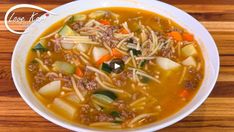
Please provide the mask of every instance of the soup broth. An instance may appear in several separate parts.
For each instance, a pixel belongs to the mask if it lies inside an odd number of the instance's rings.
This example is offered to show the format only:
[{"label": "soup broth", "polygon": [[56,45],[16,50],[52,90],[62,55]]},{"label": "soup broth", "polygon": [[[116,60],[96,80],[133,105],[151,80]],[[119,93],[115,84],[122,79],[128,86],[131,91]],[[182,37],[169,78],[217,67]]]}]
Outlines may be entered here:
[{"label": "soup broth", "polygon": [[87,126],[111,129],[134,128],[161,120],[175,113],[186,105],[194,97],[200,86],[204,75],[204,62],[202,54],[198,44],[193,35],[169,19],[154,13],[137,9],[118,7],[120,8],[104,8],[87,11],[75,14],[64,19],[54,24],[48,29],[36,40],[28,54],[27,64],[27,78],[33,92],[46,107],[60,116],[70,121]]}]

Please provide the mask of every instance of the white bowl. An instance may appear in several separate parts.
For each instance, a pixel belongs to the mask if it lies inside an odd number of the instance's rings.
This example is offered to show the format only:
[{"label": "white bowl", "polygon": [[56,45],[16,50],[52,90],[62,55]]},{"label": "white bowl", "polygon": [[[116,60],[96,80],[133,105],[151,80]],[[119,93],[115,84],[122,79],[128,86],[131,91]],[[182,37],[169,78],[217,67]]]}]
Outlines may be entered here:
[{"label": "white bowl", "polygon": [[[26,30],[30,32],[29,33],[21,35],[16,45],[12,58],[12,74],[14,82],[18,91],[27,104],[35,111],[42,116],[48,120],[56,124],[71,130],[76,131],[83,131],[87,132],[92,131],[104,131],[99,129],[89,128],[85,126],[77,125],[61,118],[57,116],[47,109],[35,96],[32,92],[27,81],[26,76],[25,64],[27,55],[32,45],[36,38],[38,38],[41,33],[51,25],[61,19],[71,14],[91,9],[103,7],[129,7],[142,9],[151,11],[171,19],[195,35],[196,41],[197,39],[199,43],[205,60],[205,75],[204,80],[201,87],[196,95],[189,104],[188,104],[178,112],[172,115],[167,118],[149,125],[144,126],[139,128],[129,129],[125,131],[145,132],[158,130],[164,128],[177,122],[187,116],[200,106],[205,100],[208,96],[212,90],[214,86],[218,76],[219,68],[219,56],[217,48],[215,43],[208,31],[196,20],[192,17],[183,11],[172,6],[155,0],[79,0],[64,5],[54,9],[51,11],[59,15],[48,17],[45,21],[38,23],[34,23]],[[121,131],[120,129],[115,131]]]}]

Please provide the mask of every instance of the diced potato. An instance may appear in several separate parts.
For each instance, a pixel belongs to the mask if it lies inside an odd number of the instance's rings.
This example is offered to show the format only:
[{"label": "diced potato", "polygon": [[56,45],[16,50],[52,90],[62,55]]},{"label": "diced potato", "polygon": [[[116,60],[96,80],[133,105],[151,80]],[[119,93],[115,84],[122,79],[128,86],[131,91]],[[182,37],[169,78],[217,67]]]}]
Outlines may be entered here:
[{"label": "diced potato", "polygon": [[192,56],[196,54],[197,54],[196,48],[192,45],[194,44],[189,44],[191,45],[188,45],[182,48],[182,52],[183,56],[188,57],[188,56]]},{"label": "diced potato", "polygon": [[73,17],[73,21],[85,21],[87,18],[88,17],[84,14],[75,14]]},{"label": "diced potato", "polygon": [[156,60],[156,62],[162,69],[167,70],[172,70],[180,67],[181,65],[180,64],[173,61],[167,58],[161,57],[157,57]]},{"label": "diced potato", "polygon": [[90,46],[89,44],[85,44],[79,43],[81,44],[77,44],[76,49],[79,51],[83,52],[87,52],[89,50]]},{"label": "diced potato", "polygon": [[94,12],[93,12],[89,14],[89,18],[96,19],[103,17],[107,12],[108,11],[99,10]]},{"label": "diced potato", "polygon": [[60,98],[55,98],[53,102],[53,105],[62,113],[66,115],[71,119],[75,117],[77,110],[75,107],[68,103],[64,100]]},{"label": "diced potato", "polygon": [[47,84],[41,88],[40,88],[38,92],[42,95],[46,97],[51,97],[52,98],[59,94],[61,87],[61,81],[54,81],[52,82],[51,82]]},{"label": "diced potato", "polygon": [[192,66],[196,67],[196,62],[194,58],[195,57],[190,56],[186,58],[182,63],[183,65],[188,66]]},{"label": "diced potato", "polygon": [[73,36],[78,34],[67,25],[64,25],[62,29],[59,31],[59,35],[66,36]]},{"label": "diced potato", "polygon": [[63,43],[61,44],[62,48],[69,50],[73,48],[75,45],[76,44],[68,43]]},{"label": "diced potato", "polygon": [[94,47],[93,50],[93,55],[94,61],[98,61],[100,58],[109,53],[107,49],[98,47]]}]

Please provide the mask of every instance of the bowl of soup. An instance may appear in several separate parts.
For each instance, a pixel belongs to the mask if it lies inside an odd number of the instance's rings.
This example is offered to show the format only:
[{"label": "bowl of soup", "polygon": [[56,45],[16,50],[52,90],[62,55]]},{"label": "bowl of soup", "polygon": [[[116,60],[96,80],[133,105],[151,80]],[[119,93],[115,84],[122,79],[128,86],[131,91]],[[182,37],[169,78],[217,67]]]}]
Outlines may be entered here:
[{"label": "bowl of soup", "polygon": [[12,58],[12,73],[14,82],[18,91],[27,104],[36,112],[48,120],[58,125],[74,131],[153,131],[161,129],[170,125],[182,119],[187,116],[202,104],[212,90],[217,79],[219,68],[219,58],[217,48],[215,43],[208,31],[197,21],[189,15],[182,11],[170,5],[158,1],[150,0],[104,0],[100,1],[92,0],[80,0],[63,5],[51,11],[57,15],[52,15],[40,22],[34,23],[28,28],[26,33],[21,36],[16,45]]}]

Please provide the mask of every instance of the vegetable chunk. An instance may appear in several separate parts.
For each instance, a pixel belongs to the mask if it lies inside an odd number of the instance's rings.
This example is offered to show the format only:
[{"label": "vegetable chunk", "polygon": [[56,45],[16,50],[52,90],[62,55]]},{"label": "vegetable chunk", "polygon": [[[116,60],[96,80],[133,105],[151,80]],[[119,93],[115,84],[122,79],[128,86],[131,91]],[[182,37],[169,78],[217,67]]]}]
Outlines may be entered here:
[{"label": "vegetable chunk", "polygon": [[188,66],[192,66],[196,67],[196,62],[194,58],[194,57],[191,56],[187,58],[182,62],[183,65]]},{"label": "vegetable chunk", "polygon": [[189,44],[191,45],[188,45],[182,48],[182,52],[183,56],[188,57],[188,56],[192,56],[197,54],[197,50],[196,49],[193,45],[194,44]]},{"label": "vegetable chunk", "polygon": [[41,88],[40,88],[38,92],[42,95],[46,97],[54,97],[59,94],[61,87],[61,81],[55,81],[51,82],[47,84]]},{"label": "vegetable chunk", "polygon": [[172,70],[180,67],[181,65],[180,64],[173,61],[167,58],[161,57],[157,57],[156,60],[156,62],[162,69],[167,70]]}]

